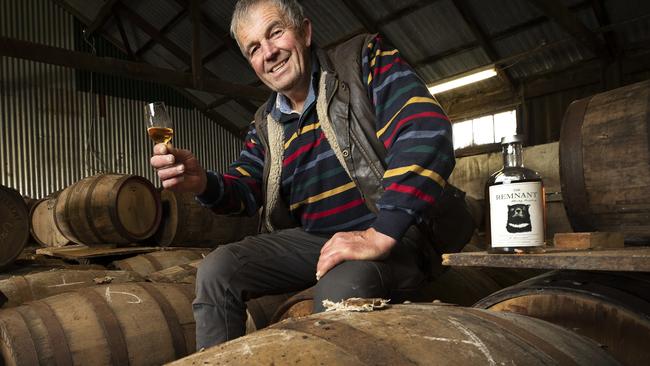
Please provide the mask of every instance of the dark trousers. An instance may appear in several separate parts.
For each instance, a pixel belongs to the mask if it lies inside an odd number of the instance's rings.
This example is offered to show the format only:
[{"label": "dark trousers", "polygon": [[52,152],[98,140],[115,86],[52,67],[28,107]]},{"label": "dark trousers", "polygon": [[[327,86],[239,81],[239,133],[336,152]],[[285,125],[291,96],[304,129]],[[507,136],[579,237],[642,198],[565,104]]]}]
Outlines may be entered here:
[{"label": "dark trousers", "polygon": [[198,270],[196,284],[196,298],[193,303],[193,308],[196,325],[197,350],[237,338],[245,333],[246,310],[245,301],[259,296],[283,293],[302,290],[315,284],[314,303],[314,312],[323,311],[322,300],[338,301],[352,297],[377,297],[388,298],[398,293],[406,293],[419,287],[425,279],[426,259],[416,242],[406,237],[394,247],[389,257],[382,261],[349,261],[341,263],[328,272],[316,283],[315,274],[320,251],[328,238],[307,233],[301,229],[296,228],[248,237],[238,242],[218,247],[203,260]]}]

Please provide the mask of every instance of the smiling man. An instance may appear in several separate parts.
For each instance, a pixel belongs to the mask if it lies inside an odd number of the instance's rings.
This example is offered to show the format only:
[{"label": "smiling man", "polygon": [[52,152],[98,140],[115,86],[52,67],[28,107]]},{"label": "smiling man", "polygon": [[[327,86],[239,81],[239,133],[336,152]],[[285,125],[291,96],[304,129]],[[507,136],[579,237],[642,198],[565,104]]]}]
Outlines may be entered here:
[{"label": "smiling man", "polygon": [[151,162],[166,188],[194,192],[201,203],[217,213],[256,215],[262,206],[263,233],[238,242],[219,247],[204,259],[197,273],[196,298],[193,304],[197,330],[197,348],[207,347],[243,335],[245,328],[245,301],[252,297],[300,290],[315,284],[315,311],[323,311],[322,299],[337,301],[352,297],[384,297],[398,301],[421,285],[431,272],[432,246],[420,230],[431,227],[432,215],[447,192],[446,181],[455,164],[449,119],[422,82],[397,51],[376,35],[357,36],[326,52],[312,45],[312,24],[296,0],[243,0],[236,4],[230,31],[257,75],[274,93],[255,115],[239,159],[223,174],[204,170],[191,152],[156,144]]}]

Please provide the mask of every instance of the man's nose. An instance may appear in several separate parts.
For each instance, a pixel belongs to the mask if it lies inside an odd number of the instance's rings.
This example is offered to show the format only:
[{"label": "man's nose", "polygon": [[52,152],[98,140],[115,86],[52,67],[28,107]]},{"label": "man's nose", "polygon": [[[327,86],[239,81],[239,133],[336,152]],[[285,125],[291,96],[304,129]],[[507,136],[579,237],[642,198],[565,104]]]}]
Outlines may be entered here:
[{"label": "man's nose", "polygon": [[261,45],[264,57],[266,60],[274,58],[277,53],[278,49],[272,41],[268,40],[262,40]]}]

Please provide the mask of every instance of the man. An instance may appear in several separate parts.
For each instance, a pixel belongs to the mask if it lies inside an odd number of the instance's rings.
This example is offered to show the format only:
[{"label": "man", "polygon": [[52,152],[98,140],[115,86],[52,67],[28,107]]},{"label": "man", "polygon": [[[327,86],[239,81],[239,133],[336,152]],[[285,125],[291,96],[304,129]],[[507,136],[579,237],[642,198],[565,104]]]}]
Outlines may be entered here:
[{"label": "man", "polygon": [[246,299],[257,296],[301,290],[315,284],[315,311],[323,311],[322,299],[337,301],[351,297],[388,297],[396,299],[421,285],[427,275],[429,248],[414,225],[425,223],[431,210],[435,208],[454,165],[450,123],[441,108],[399,53],[376,36],[356,37],[328,53],[312,46],[312,24],[295,0],[244,0],[237,3],[230,30],[257,75],[274,93],[258,111],[248,133],[241,155],[226,174],[206,172],[189,151],[169,148],[162,144],[155,146],[151,164],[156,168],[165,188],[194,192],[201,203],[219,213],[255,215],[262,205],[264,233],[218,248],[205,258],[197,273],[196,298],[193,304],[197,330],[197,350],[244,335]]}]

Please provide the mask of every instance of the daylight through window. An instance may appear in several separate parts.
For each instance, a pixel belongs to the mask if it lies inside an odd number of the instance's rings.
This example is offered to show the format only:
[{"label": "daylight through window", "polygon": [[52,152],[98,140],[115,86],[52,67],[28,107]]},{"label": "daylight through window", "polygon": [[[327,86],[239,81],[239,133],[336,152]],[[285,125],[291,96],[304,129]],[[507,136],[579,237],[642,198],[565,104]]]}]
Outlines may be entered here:
[{"label": "daylight through window", "polygon": [[517,129],[516,110],[511,110],[503,112],[454,123],[453,126],[453,139],[455,149],[459,149],[474,146],[501,142],[501,137],[516,134]]}]

